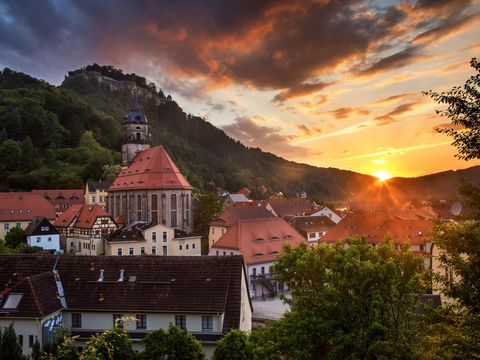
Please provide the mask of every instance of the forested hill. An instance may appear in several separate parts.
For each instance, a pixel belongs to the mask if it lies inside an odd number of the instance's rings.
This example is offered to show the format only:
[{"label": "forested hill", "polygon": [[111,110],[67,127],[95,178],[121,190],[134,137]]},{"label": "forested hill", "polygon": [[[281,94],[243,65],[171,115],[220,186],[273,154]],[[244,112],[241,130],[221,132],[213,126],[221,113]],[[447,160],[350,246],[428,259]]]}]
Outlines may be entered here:
[{"label": "forested hill", "polygon": [[[149,121],[153,145],[163,145],[191,183],[198,188],[207,188],[213,184],[234,192],[242,187],[250,187],[258,197],[280,191],[287,195],[294,196],[304,190],[310,198],[330,201],[350,199],[370,188],[375,181],[372,177],[348,171],[330,168],[320,168],[291,162],[259,149],[248,148],[227,136],[224,132],[201,118],[186,114],[172,99],[142,77],[134,74],[123,74],[122,70],[92,65],[86,68],[70,72],[60,87],[55,87],[24,74],[5,69],[0,75],[0,189],[27,190],[34,188],[64,188],[81,187],[88,178],[97,179],[105,176],[120,163],[120,153],[122,133],[121,122],[125,113],[129,111],[131,88],[136,84],[139,88],[139,104]],[[264,195],[258,190],[263,187],[269,190]]]}]

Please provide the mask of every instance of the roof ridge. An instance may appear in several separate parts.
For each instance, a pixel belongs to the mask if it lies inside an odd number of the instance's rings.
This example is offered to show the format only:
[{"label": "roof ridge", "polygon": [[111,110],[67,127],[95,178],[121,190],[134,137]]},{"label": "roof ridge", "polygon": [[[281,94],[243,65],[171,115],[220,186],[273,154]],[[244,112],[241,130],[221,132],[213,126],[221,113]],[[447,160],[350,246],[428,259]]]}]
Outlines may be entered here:
[{"label": "roof ridge", "polygon": [[[32,281],[32,277],[34,276],[30,276],[26,278],[27,281],[33,296],[35,303],[40,314],[43,316],[43,313],[42,308],[38,299],[37,300],[37,295],[34,287]],[[36,274],[39,275],[41,274]],[[44,274],[43,272],[42,274]]]}]

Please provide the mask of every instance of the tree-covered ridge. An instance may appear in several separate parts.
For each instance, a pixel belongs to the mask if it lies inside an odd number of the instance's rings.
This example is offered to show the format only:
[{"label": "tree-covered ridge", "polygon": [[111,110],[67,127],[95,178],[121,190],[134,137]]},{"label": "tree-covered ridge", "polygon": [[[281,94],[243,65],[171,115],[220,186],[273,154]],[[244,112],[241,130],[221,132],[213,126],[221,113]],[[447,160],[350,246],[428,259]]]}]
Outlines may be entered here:
[{"label": "tree-covered ridge", "polygon": [[33,188],[67,188],[82,187],[87,178],[101,178],[103,166],[118,163],[121,155],[115,149],[119,148],[121,139],[121,125],[111,117],[96,111],[77,95],[55,87],[24,74],[6,68],[0,72],[0,190],[29,190]]},{"label": "tree-covered ridge", "polygon": [[68,76],[74,76],[79,74],[85,71],[94,71],[99,73],[107,77],[120,81],[130,81],[135,82],[137,86],[144,88],[161,97],[164,97],[163,91],[160,89],[157,90],[156,86],[153,82],[148,83],[145,77],[140,76],[134,73],[123,73],[123,70],[114,67],[110,65],[99,65],[95,63],[78,69],[68,72]]}]

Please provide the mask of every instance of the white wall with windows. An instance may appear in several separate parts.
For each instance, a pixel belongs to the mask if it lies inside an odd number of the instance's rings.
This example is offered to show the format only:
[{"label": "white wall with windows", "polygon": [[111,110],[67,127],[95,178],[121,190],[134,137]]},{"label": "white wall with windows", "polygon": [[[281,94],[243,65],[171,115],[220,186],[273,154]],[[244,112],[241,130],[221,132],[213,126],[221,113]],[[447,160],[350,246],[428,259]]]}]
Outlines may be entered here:
[{"label": "white wall with windows", "polygon": [[60,235],[58,234],[50,234],[48,235],[36,235],[28,236],[27,239],[27,244],[30,246],[36,246],[41,247],[44,249],[51,250],[60,251]]}]

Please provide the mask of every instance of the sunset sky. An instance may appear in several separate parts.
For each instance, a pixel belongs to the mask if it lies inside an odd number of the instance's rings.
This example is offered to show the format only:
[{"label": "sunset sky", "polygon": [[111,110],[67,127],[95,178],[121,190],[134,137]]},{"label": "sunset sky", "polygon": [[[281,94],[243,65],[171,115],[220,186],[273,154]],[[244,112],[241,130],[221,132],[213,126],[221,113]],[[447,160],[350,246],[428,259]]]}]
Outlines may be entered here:
[{"label": "sunset sky", "polygon": [[439,171],[479,165],[480,161],[458,161],[449,138],[433,131],[436,126],[449,126],[449,120],[434,115],[439,106],[420,92],[426,90],[444,91],[462,83],[474,73],[468,63],[472,57],[480,57],[480,1],[457,0],[379,1],[300,1],[288,0],[258,1],[195,0],[183,1],[62,1],[58,0],[38,1],[0,0],[0,68],[7,67],[33,75],[59,85],[68,71],[93,63],[108,64],[145,76],[173,97],[186,112],[202,116],[247,146],[258,147],[289,159],[323,167],[335,167],[370,174],[385,170],[395,176],[416,176]]}]

